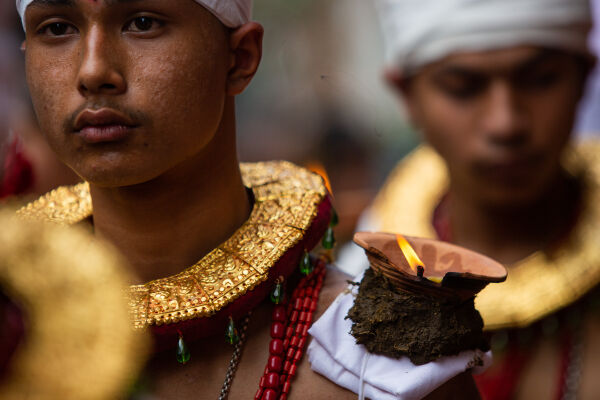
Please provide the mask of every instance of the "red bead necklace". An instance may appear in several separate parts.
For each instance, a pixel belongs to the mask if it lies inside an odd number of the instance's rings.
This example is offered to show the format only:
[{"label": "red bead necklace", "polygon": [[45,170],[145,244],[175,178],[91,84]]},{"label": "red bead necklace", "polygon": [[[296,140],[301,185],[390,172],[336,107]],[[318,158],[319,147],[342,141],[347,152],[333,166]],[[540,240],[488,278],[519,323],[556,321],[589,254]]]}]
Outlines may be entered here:
[{"label": "red bead necklace", "polygon": [[301,280],[287,303],[275,306],[272,314],[271,335],[271,341],[269,347],[269,356],[264,373],[259,382],[259,388],[254,397],[255,400],[286,400],[291,388],[291,384],[297,370],[297,366],[302,358],[307,340],[308,329],[311,325],[326,272],[326,261],[324,257],[320,257],[316,262],[315,269]]}]

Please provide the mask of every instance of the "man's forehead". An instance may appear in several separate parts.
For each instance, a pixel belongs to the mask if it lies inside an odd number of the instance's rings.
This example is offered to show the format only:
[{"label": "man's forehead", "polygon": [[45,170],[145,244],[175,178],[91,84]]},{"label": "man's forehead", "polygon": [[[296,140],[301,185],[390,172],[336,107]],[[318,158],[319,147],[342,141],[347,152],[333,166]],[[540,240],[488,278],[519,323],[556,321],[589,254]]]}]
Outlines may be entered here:
[{"label": "man's forehead", "polygon": [[448,56],[443,60],[432,65],[432,69],[439,73],[460,74],[470,73],[501,74],[516,72],[525,70],[545,63],[549,59],[562,53],[561,52],[535,47],[524,46],[519,47],[489,51],[459,53]]}]

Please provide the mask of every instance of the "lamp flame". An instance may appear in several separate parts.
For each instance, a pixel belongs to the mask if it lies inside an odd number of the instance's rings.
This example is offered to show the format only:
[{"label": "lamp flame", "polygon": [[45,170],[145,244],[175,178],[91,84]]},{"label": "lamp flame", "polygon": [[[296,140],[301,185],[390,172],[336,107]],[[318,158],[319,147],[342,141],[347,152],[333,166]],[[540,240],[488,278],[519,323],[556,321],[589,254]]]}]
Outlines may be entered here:
[{"label": "lamp flame", "polygon": [[412,247],[404,237],[398,233],[396,236],[397,242],[410,267],[418,276],[422,277],[423,275],[425,266]]}]

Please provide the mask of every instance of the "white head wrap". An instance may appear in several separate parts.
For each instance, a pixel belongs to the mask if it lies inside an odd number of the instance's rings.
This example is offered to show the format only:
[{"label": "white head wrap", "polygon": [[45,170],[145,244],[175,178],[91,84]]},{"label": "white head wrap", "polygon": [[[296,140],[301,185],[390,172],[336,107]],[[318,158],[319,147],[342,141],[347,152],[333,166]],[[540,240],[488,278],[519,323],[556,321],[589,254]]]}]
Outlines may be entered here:
[{"label": "white head wrap", "polygon": [[491,50],[521,45],[530,45],[561,49],[579,53],[588,53],[587,36],[592,23],[589,0],[376,0],[386,44],[387,61],[390,66],[396,66],[409,73],[426,64],[439,60],[452,53],[459,51],[476,51]]},{"label": "white head wrap", "polygon": [[[193,0],[203,6],[213,14],[226,26],[230,28],[236,28],[250,21],[252,13],[252,0]],[[25,26],[24,22],[25,10],[33,0],[16,0],[16,6],[24,26]]]}]

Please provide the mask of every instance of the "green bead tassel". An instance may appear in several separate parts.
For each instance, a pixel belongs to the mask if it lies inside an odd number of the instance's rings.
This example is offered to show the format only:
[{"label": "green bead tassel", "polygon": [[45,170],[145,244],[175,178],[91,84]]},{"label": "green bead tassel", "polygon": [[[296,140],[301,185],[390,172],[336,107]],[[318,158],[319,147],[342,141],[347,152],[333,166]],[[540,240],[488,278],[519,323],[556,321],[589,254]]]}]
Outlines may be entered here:
[{"label": "green bead tassel", "polygon": [[337,226],[339,222],[339,218],[337,213],[336,213],[335,209],[332,208],[332,213],[329,226],[332,227],[333,227]]},{"label": "green bead tassel", "polygon": [[306,250],[305,252],[301,259],[299,267],[300,267],[300,272],[304,275],[308,275],[312,272],[314,268],[311,261],[309,253]]},{"label": "green bead tassel", "polygon": [[234,345],[238,343],[239,341],[239,336],[238,331],[235,326],[233,319],[230,317],[226,332],[226,340],[228,344]]},{"label": "green bead tassel", "polygon": [[283,302],[284,298],[284,290],[282,282],[279,278],[277,280],[273,289],[270,295],[270,299],[272,303],[276,304],[280,304]]},{"label": "green bead tassel", "polygon": [[183,337],[180,333],[176,352],[177,361],[182,364],[186,364],[190,359],[191,355],[184,340],[183,341]]},{"label": "green bead tassel", "polygon": [[323,248],[328,250],[333,248],[335,244],[335,239],[333,229],[330,225],[326,231],[324,236],[322,240],[322,244]]}]

